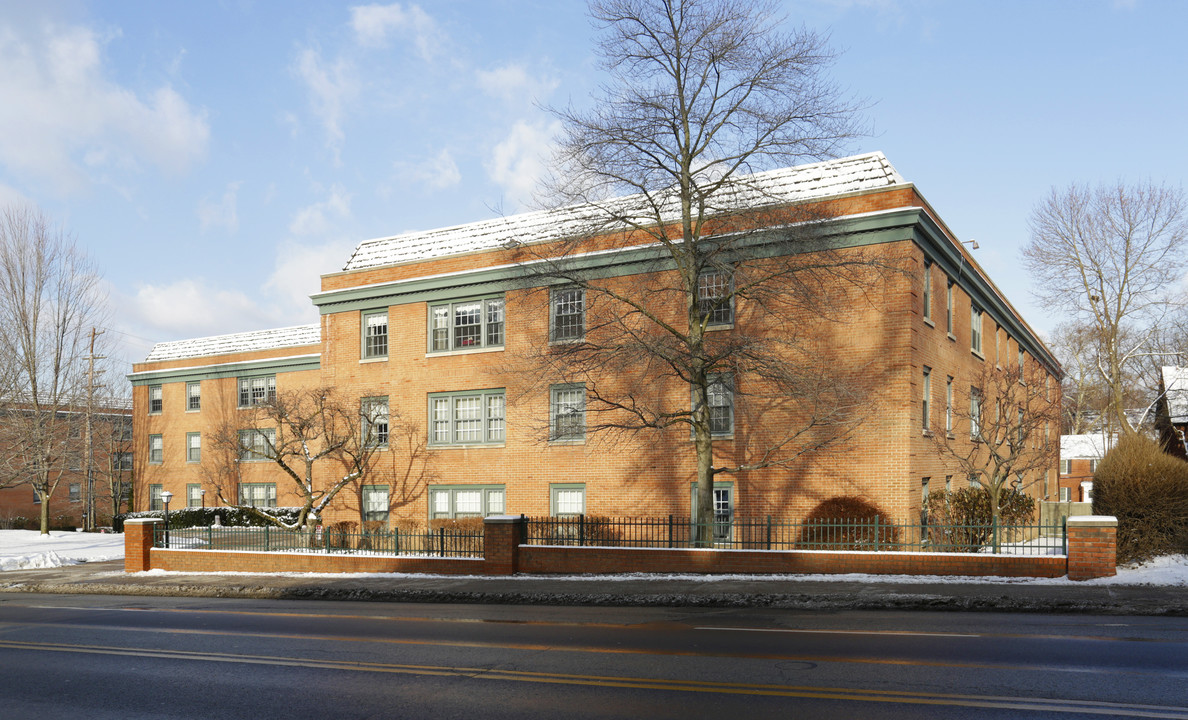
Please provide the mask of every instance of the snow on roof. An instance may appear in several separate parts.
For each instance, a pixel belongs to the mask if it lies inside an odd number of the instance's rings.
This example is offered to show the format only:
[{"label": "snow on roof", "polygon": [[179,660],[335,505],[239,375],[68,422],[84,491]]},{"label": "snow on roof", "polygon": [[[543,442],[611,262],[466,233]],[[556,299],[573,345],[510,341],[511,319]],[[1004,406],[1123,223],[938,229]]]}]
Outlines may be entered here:
[{"label": "snow on roof", "polygon": [[321,343],[320,324],[315,324],[175,341],[156,343],[144,362],[150,362],[263,350],[317,344]]},{"label": "snow on roof", "polygon": [[[605,215],[591,206],[573,206],[554,210],[531,212],[434,230],[413,232],[360,242],[342,270],[351,271],[391,264],[526,244],[577,235],[589,226],[591,217]],[[776,204],[887,187],[906,182],[880,151],[840,159],[757,173],[739,178],[736,186],[723,210]],[[610,201],[623,209],[629,207],[642,196],[629,196]]]},{"label": "snow on roof", "polygon": [[1104,457],[1106,451],[1111,444],[1106,434],[1100,434],[1061,435],[1060,458],[1065,459],[1100,459]]},{"label": "snow on roof", "polygon": [[1171,423],[1183,423],[1188,422],[1188,367],[1164,366],[1162,370],[1162,377]]}]

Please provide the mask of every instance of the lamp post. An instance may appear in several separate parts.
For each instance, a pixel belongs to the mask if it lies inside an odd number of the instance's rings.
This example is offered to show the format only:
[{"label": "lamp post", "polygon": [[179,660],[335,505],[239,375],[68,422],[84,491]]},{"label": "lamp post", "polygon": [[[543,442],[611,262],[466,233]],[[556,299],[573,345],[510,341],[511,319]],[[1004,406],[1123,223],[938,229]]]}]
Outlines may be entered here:
[{"label": "lamp post", "polygon": [[206,492],[204,488],[199,490],[202,510],[205,508],[205,496]]},{"label": "lamp post", "polygon": [[165,543],[165,547],[169,548],[170,544],[169,529],[169,503],[173,496],[171,492],[167,491],[163,491],[160,495],[164,505]]}]

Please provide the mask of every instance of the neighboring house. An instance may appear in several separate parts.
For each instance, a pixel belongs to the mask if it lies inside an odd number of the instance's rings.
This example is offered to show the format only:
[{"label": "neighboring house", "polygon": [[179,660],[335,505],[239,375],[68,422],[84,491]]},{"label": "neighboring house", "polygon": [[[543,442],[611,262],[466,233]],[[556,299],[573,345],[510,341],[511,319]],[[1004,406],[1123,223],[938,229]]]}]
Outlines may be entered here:
[{"label": "neighboring house", "polygon": [[[562,288],[549,294],[525,281],[524,248],[544,253],[572,227],[566,211],[545,211],[361,242],[341,270],[322,275],[322,290],[311,298],[322,316],[316,325],[158,344],[129,376],[134,388],[138,509],[158,505],[161,491],[171,491],[174,505],[209,503],[215,483],[235,483],[241,503],[292,505],[296,498],[279,469],[246,453],[233,469],[207,456],[208,437],[242,410],[288,390],[330,385],[369,414],[409,420],[433,456],[425,485],[400,484],[398,446],[383,446],[377,468],[357,495],[370,520],[420,522],[499,513],[691,516],[696,472],[688,426],[603,440],[586,432],[587,385],[574,378],[542,378],[515,370],[524,358],[558,343],[581,341],[585,326],[584,297]],[[889,272],[877,288],[863,290],[821,330],[819,347],[836,371],[869,384],[863,423],[844,442],[782,466],[718,476],[713,497],[718,515],[799,519],[827,497],[865,495],[898,520],[918,518],[924,493],[969,482],[937,454],[930,432],[963,433],[953,424],[954,408],[968,408],[978,392],[974,380],[989,363],[1024,363],[1046,374],[1042,392],[1059,394],[1060,365],[914,186],[903,179],[879,152],[754,175],[750,183],[763,189],[750,217],[757,223],[792,205],[827,202],[833,216],[827,223],[851,253],[864,252],[908,272]],[[709,399],[717,455],[736,458],[789,418],[760,410],[756,397],[728,380]],[[622,261],[651,251],[618,237],[620,252],[584,255],[585,267],[611,284],[657,272],[655,264]],[[748,321],[745,298],[714,310],[715,332],[730,333]],[[347,493],[324,514],[327,521],[359,519],[359,508]],[[1056,466],[1025,480],[1039,496],[1057,494]],[[648,390],[689,406],[689,386],[659,385]]]},{"label": "neighboring house", "polygon": [[[51,479],[58,482],[50,501],[50,519],[54,525],[83,527],[88,506],[93,499],[96,526],[110,525],[113,512],[112,493],[123,493],[122,510],[126,510],[126,499],[132,487],[133,458],[131,453],[133,437],[131,404],[128,400],[109,399],[100,402],[92,417],[92,458],[90,483],[85,460],[85,409],[76,408],[56,413],[54,424],[59,427],[58,454],[52,460]],[[10,449],[24,443],[22,429],[30,420],[27,407],[17,403],[0,408],[0,452],[4,453],[5,487],[0,488],[0,527],[10,525],[22,517],[26,524],[39,522],[43,499],[23,477],[33,471]]]},{"label": "neighboring house", "polygon": [[1112,445],[1109,435],[1099,434],[1065,435],[1061,436],[1060,468],[1058,495],[1055,499],[1061,502],[1092,502],[1093,477],[1098,464]]},{"label": "neighboring house", "polygon": [[1171,366],[1161,368],[1161,383],[1160,394],[1156,407],[1156,429],[1165,451],[1175,456],[1188,460],[1188,368]]}]

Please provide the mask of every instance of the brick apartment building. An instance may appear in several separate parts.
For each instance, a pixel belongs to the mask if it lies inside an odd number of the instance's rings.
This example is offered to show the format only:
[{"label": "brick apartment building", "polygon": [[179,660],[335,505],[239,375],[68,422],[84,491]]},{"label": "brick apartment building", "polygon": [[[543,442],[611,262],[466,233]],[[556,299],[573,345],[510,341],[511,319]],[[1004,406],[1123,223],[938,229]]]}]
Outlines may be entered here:
[{"label": "brick apartment building", "polygon": [[[368,477],[329,506],[326,520],[368,520],[426,525],[437,519],[502,513],[691,516],[696,470],[688,426],[607,438],[584,430],[587,385],[571,377],[545,377],[525,360],[590,328],[582,296],[528,280],[526,257],[541,258],[567,233],[569,215],[559,212],[539,212],[361,242],[342,270],[322,275],[322,290],[311,298],[322,316],[312,325],[158,344],[132,371],[138,508],[157,506],[162,489],[172,492],[178,504],[211,504],[213,484],[229,480],[203,456],[208,437],[254,404],[297,388],[329,386],[382,425],[385,442],[391,417],[393,438]],[[817,351],[833,372],[865,382],[862,419],[845,440],[782,465],[717,476],[714,496],[717,515],[799,519],[827,497],[864,495],[898,520],[918,518],[924,493],[952,485],[961,471],[938,455],[929,433],[956,432],[953,408],[969,408],[975,379],[989,363],[1025,363],[1058,393],[1060,368],[1054,358],[913,185],[905,181],[879,152],[754,175],[765,191],[749,216],[753,225],[763,226],[780,208],[808,203],[829,207],[828,227],[844,253],[862,253],[898,267],[869,288],[840,290],[844,310],[828,317],[785,318],[810,327]],[[747,458],[758,442],[799,418],[799,410],[764,411],[739,380],[710,394],[716,459]],[[239,501],[259,505],[294,504],[291,481],[248,451],[233,470]],[[606,238],[610,252],[591,252],[581,258],[590,273],[608,283],[638,282],[641,271],[629,233]],[[411,479],[401,445],[394,441],[396,417],[415,432],[429,454]],[[718,317],[717,333],[739,332],[752,317],[741,297]],[[1056,461],[1028,480],[1031,493],[1056,499]],[[658,380],[654,392],[674,403],[689,402],[689,387]]]}]

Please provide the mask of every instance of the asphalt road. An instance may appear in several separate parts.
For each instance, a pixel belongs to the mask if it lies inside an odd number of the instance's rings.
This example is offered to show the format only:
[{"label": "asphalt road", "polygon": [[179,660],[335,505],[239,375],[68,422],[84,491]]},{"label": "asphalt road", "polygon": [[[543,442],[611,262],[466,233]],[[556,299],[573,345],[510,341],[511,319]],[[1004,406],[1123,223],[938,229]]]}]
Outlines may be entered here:
[{"label": "asphalt road", "polygon": [[551,607],[52,595],[25,594],[0,595],[0,715],[7,719],[75,717],[112,718],[659,718],[939,718],[1139,717],[1188,718],[1188,620],[1182,618],[921,612],[835,612],[759,609]]}]

